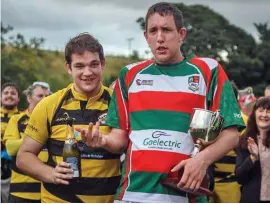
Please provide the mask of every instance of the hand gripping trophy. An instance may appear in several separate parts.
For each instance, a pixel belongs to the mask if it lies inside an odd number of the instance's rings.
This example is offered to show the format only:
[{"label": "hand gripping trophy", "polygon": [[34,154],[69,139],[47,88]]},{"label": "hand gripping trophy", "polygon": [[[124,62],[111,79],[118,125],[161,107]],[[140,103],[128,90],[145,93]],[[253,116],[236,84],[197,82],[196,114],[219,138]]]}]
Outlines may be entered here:
[{"label": "hand gripping trophy", "polygon": [[[189,133],[192,137],[195,142],[193,151],[190,156],[195,157],[199,152],[203,148],[207,146],[212,143],[214,143],[221,131],[223,125],[224,119],[220,114],[220,111],[218,110],[214,112],[204,109],[194,108],[189,128]],[[209,189],[209,184],[210,186],[208,175],[206,175],[202,182],[201,186],[197,192],[191,192],[178,188],[177,185],[182,177],[183,169],[178,172],[178,177],[174,178],[168,178],[162,181],[162,184],[173,188],[177,190],[185,191],[191,193],[198,195],[209,195],[212,193]]]}]

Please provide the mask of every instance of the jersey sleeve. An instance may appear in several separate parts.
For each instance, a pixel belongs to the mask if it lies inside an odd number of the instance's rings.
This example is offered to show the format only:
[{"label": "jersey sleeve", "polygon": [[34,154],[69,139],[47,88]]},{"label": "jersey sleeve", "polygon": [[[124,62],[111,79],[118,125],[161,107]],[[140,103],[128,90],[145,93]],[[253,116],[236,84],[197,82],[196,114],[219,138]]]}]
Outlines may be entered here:
[{"label": "jersey sleeve", "polygon": [[212,76],[209,91],[207,98],[208,106],[213,111],[220,110],[222,116],[224,117],[224,121],[223,128],[229,127],[230,126],[234,126],[238,127],[239,131],[243,130],[245,127],[236,98],[233,91],[232,87],[224,70],[219,63],[213,70],[212,68]]},{"label": "jersey sleeve", "polygon": [[128,98],[128,94],[126,82],[125,80],[128,69],[125,66],[120,72],[119,77],[116,82],[112,97],[110,103],[107,116],[106,123],[109,127],[125,130],[129,130],[129,125],[128,108],[127,104]]},{"label": "jersey sleeve", "polygon": [[17,115],[13,115],[10,119],[7,126],[4,136],[3,141],[6,147],[7,152],[9,156],[14,156],[17,152],[22,142],[22,138],[21,140],[20,135],[18,128],[18,124],[19,114]]},{"label": "jersey sleeve", "polygon": [[39,102],[32,112],[27,126],[25,132],[26,135],[32,138],[38,142],[42,144],[45,144],[47,141],[49,136],[48,131],[48,127],[47,123],[48,119],[47,108],[47,103],[48,105],[46,98]]}]

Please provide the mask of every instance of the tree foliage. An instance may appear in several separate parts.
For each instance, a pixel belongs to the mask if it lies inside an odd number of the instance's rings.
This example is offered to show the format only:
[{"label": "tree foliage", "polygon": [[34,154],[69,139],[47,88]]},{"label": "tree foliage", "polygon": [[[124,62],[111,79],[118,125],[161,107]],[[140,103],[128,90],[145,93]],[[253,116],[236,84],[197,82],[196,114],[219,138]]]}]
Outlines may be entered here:
[{"label": "tree foliage", "polygon": [[[203,5],[187,5],[180,3],[175,5],[182,11],[184,18],[187,31],[187,35],[181,49],[184,54],[187,55],[193,52],[200,56],[205,56],[215,58],[222,64],[230,79],[235,81],[239,88],[243,88],[252,85],[257,95],[262,95],[266,85],[270,83],[270,78],[269,73],[270,67],[269,60],[270,62],[269,54],[270,30],[267,23],[254,23],[259,36],[260,42],[256,41],[253,36],[249,34],[244,30],[232,24],[224,17],[208,7]],[[144,29],[145,21],[141,16],[137,21],[141,28]]]}]

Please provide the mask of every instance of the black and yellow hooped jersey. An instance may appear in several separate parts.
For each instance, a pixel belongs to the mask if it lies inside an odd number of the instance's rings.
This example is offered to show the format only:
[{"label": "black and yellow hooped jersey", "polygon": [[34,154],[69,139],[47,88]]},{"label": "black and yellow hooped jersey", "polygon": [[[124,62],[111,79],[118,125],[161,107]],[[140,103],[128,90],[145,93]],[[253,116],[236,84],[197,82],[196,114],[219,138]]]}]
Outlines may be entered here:
[{"label": "black and yellow hooped jersey", "polygon": [[1,143],[4,136],[5,131],[10,118],[15,114],[18,114],[19,112],[17,108],[12,110],[8,110],[2,107],[0,108],[1,118]]},{"label": "black and yellow hooped jersey", "polygon": [[[231,182],[236,182],[236,178],[234,173],[235,169],[236,159],[236,152],[233,150],[232,150],[222,158],[219,160],[215,162],[214,172],[215,180],[215,181],[220,183]],[[241,114],[245,125],[247,125],[248,118],[249,117],[242,113]],[[239,135],[241,136],[245,131],[245,128]]]},{"label": "black and yellow hooped jersey", "polygon": [[[24,131],[26,127],[29,120],[30,115],[27,109],[27,111],[21,113],[13,116],[10,118],[4,137],[3,142],[5,143],[8,154],[12,157],[12,163],[11,167],[12,171],[11,176],[10,190],[10,194],[16,197],[24,199],[33,200],[37,201],[41,199],[41,182],[34,179],[25,174],[19,169],[17,168],[16,163],[16,155],[18,150],[22,143],[22,140],[24,136]],[[39,155],[39,159],[44,162],[46,162],[48,158],[48,154],[46,148],[43,148]]]},{"label": "black and yellow hooped jersey", "polygon": [[[105,126],[105,120],[112,91],[108,88],[102,85],[99,93],[95,96],[89,99],[85,96],[75,91],[73,83],[66,88],[59,91],[44,99],[35,107],[25,132],[29,136],[35,140],[43,144],[47,144],[49,156],[48,165],[54,167],[63,160],[62,156],[62,152],[66,135],[66,118],[70,117],[74,118],[74,127],[88,128],[90,122],[95,123],[100,120],[101,124],[100,129],[103,134],[108,134],[110,130],[108,126]],[[79,142],[81,151],[81,159],[80,164],[81,172],[81,176],[80,180],[76,182],[72,182],[68,185],[56,185],[47,183],[43,183],[41,198],[42,202],[97,202],[112,202],[115,193],[120,181],[120,155],[111,153],[102,148],[88,148],[81,140],[80,135],[75,134],[76,138]]]}]

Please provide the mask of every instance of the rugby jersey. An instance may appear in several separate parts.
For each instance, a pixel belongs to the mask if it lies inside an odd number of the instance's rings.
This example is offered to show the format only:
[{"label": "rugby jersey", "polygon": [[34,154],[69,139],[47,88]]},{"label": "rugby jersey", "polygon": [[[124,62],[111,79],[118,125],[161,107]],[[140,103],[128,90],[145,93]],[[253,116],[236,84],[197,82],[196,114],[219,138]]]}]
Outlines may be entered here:
[{"label": "rugby jersey", "polygon": [[[31,116],[27,127],[25,133],[37,141],[43,144],[47,144],[49,156],[48,165],[54,167],[63,160],[62,155],[64,143],[66,139],[66,119],[70,117],[74,118],[74,127],[88,128],[90,122],[95,123],[100,120],[101,124],[100,129],[103,134],[108,134],[110,128],[104,124],[112,91],[108,88],[102,85],[101,89],[97,95],[87,100],[87,97],[75,91],[73,83],[66,88],[59,91],[43,99],[35,108]],[[72,182],[68,185],[59,185],[43,183],[41,194],[41,198],[42,202],[94,202],[112,202],[115,193],[120,181],[120,155],[111,153],[102,148],[88,148],[81,140],[80,134],[74,133],[78,141],[81,152],[81,159],[80,163],[81,177],[78,182]]]},{"label": "rugby jersey", "polygon": [[[12,171],[11,176],[10,190],[10,194],[16,197],[37,201],[40,200],[41,182],[34,179],[24,174],[21,170],[17,168],[16,163],[16,155],[19,148],[22,143],[22,140],[24,136],[24,131],[28,122],[30,115],[29,111],[27,110],[19,114],[12,116],[9,121],[8,125],[6,129],[3,141],[6,146],[7,151],[12,158],[12,163],[11,167]],[[39,158],[41,161],[46,162],[48,158],[47,150],[45,146],[41,152],[40,151]]]},{"label": "rugby jersey", "polygon": [[11,173],[10,167],[11,163],[11,157],[9,157],[6,151],[5,145],[4,145],[2,140],[3,140],[4,135],[8,122],[12,115],[20,113],[19,112],[17,108],[10,110],[6,109],[3,107],[0,108],[1,116],[1,170],[2,174],[1,175],[1,179],[5,179],[10,177]]},{"label": "rugby jersey", "polygon": [[[226,155],[215,163],[214,168],[214,172],[215,182],[221,183],[232,182],[237,182],[234,172],[235,171],[236,157],[237,155],[235,150],[232,150]],[[248,116],[241,112],[241,116],[246,126],[247,124]],[[245,129],[239,133],[239,136],[243,135],[245,131]]]},{"label": "rugby jersey", "polygon": [[164,186],[159,182],[163,179],[167,178],[171,169],[182,160],[189,158],[194,146],[193,140],[188,133],[190,118],[193,108],[204,108],[214,111],[220,108],[221,114],[225,119],[223,128],[234,125],[241,127],[244,126],[240,113],[239,108],[229,81],[223,69],[216,60],[208,58],[200,58],[194,55],[190,55],[184,60],[177,64],[165,65],[156,64],[153,60],[148,60],[127,66],[122,69],[116,84],[110,105],[107,118],[107,125],[116,128],[129,131],[129,140],[130,140],[126,154],[126,158],[123,165],[121,182],[114,199],[135,202],[161,202],[165,203],[180,202],[189,202],[185,193],[180,193]]}]

